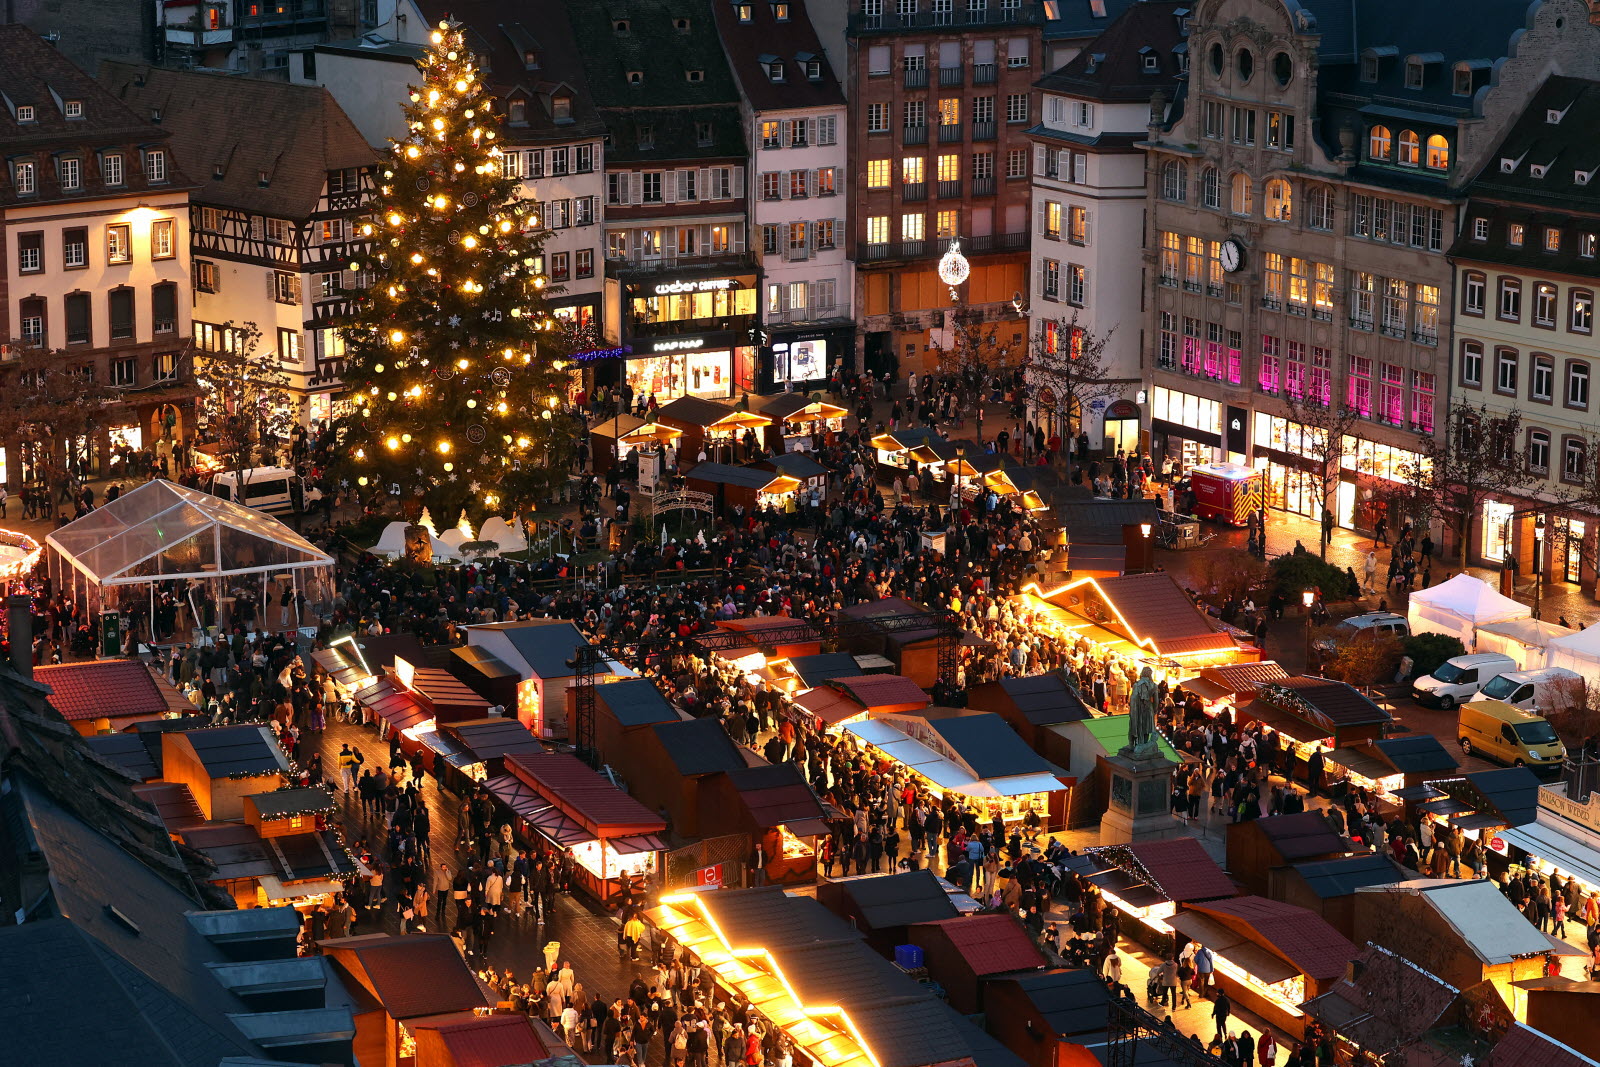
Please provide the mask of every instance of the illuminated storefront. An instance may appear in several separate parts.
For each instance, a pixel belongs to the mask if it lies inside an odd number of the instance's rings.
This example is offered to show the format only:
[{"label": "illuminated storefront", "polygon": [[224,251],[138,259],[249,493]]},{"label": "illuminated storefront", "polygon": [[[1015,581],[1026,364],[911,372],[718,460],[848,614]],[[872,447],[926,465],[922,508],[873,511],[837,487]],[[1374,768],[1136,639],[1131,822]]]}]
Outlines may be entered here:
[{"label": "illuminated storefront", "polygon": [[659,273],[642,280],[624,280],[622,298],[622,368],[620,378],[631,390],[636,400],[653,395],[660,404],[685,396],[721,400],[756,389],[756,341],[759,310],[755,274],[662,277]]},{"label": "illuminated storefront", "polygon": [[[1320,442],[1316,430],[1289,419],[1257,411],[1253,422],[1254,467],[1267,472],[1267,507],[1311,518],[1320,518],[1323,505],[1322,461],[1328,451]],[[1332,510],[1335,523],[1345,529],[1370,528],[1379,516],[1371,499],[1384,483],[1405,483],[1407,472],[1419,468],[1423,458],[1418,453],[1345,434],[1340,450],[1337,483],[1333,488]]]},{"label": "illuminated storefront", "polygon": [[1151,391],[1151,439],[1165,438],[1165,457],[1177,460],[1181,472],[1201,464],[1223,460],[1223,405],[1216,400],[1158,386]]},{"label": "illuminated storefront", "polygon": [[853,361],[855,328],[853,324],[828,327],[793,328],[775,325],[770,327],[769,358],[764,361],[761,385],[764,391],[769,388],[775,390],[790,387],[797,392],[808,392],[825,384],[833,367],[843,361]]}]

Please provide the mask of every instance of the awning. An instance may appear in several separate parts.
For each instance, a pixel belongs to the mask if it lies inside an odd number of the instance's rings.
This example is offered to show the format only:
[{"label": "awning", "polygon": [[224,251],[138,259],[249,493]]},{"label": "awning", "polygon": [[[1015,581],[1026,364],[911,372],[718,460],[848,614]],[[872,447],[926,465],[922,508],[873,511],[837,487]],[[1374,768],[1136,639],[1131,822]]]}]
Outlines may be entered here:
[{"label": "awning", "polygon": [[608,839],[608,843],[614,852],[620,855],[625,855],[646,852],[655,852],[664,850],[666,846],[657,835],[652,834]]},{"label": "awning", "polygon": [[558,811],[553,806],[527,817],[528,823],[557,845],[564,848],[595,840],[594,835],[564,814]]},{"label": "awning", "polygon": [[501,775],[487,780],[485,784],[493,796],[518,816],[562,848],[596,839],[588,831],[556,810],[546,799],[518,779],[510,775]]},{"label": "awning", "polygon": [[433,718],[414,696],[402,689],[393,680],[384,678],[356,694],[358,701],[376,716],[387,722],[396,730],[404,730]]},{"label": "awning", "polygon": [[960,764],[939,754],[924,744],[908,737],[884,721],[871,719],[845,725],[844,729],[946,790],[974,797],[998,798],[1066,789],[1065,785],[1052,775],[1038,773],[980,779]]},{"label": "awning", "polygon": [[1564,870],[1592,886],[1600,886],[1600,850],[1589,844],[1566,833],[1562,829],[1541,817],[1535,822],[1500,830],[1498,836],[1532,855]]},{"label": "awning", "polygon": [[1196,911],[1182,911],[1166,921],[1174,928],[1250,974],[1267,985],[1272,985],[1301,974],[1299,970],[1228,927]]},{"label": "awning", "polygon": [[1258,700],[1242,709],[1245,715],[1301,743],[1310,744],[1329,740],[1330,734],[1325,728],[1314,726],[1288,713],[1272,708]]},{"label": "awning", "polygon": [[1391,764],[1374,753],[1362,748],[1336,748],[1324,754],[1328,760],[1345,768],[1351,772],[1369,779],[1377,780],[1395,776],[1401,774]]},{"label": "awning", "polygon": [[824,685],[810,690],[796,697],[792,703],[803,709],[826,725],[834,725],[845,719],[865,714],[867,710],[830,687]]},{"label": "awning", "polygon": [[797,820],[783,824],[791,833],[798,837],[808,837],[825,835],[831,833],[831,829],[826,821],[814,818]]},{"label": "awning", "polygon": [[357,662],[352,662],[337,647],[313,651],[312,656],[313,662],[327,672],[336,684],[345,688],[358,688],[373,676]]},{"label": "awning", "polygon": [[262,875],[257,880],[269,901],[276,901],[314,897],[341,892],[345,889],[344,882],[329,880],[322,880],[290,883],[286,884],[277,877],[270,875]]},{"label": "awning", "polygon": [[1198,696],[1204,701],[1211,703],[1233,700],[1236,695],[1233,691],[1209,679],[1198,676],[1181,681],[1178,685],[1187,693],[1192,693]]}]

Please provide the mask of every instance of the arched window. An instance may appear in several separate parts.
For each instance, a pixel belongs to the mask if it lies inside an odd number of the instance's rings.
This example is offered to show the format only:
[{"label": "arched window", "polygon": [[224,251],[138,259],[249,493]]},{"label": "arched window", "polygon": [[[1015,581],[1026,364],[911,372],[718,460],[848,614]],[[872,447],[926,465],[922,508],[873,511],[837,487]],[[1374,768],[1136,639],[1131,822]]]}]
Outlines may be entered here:
[{"label": "arched window", "polygon": [[1214,76],[1220,76],[1223,70],[1225,56],[1223,46],[1219,43],[1213,43],[1209,50],[1209,58],[1211,70]]},{"label": "arched window", "polygon": [[1203,207],[1214,210],[1221,210],[1221,189],[1219,172],[1214,167],[1206,167],[1202,173],[1202,203]]},{"label": "arched window", "polygon": [[1369,138],[1369,158],[1376,160],[1386,160],[1390,157],[1392,136],[1391,130],[1387,126],[1381,125],[1376,125],[1371,128]]},{"label": "arched window", "polygon": [[1397,161],[1402,165],[1415,167],[1419,164],[1420,142],[1417,132],[1411,130],[1402,130],[1397,139]]},{"label": "arched window", "polygon": [[1187,169],[1185,164],[1176,160],[1170,160],[1162,166],[1161,190],[1163,199],[1180,203],[1186,200]]},{"label": "arched window", "polygon": [[1278,221],[1290,221],[1292,217],[1292,190],[1289,182],[1282,179],[1273,179],[1266,182],[1264,189],[1264,214],[1267,219]]},{"label": "arched window", "polygon": [[1243,216],[1251,216],[1253,212],[1253,188],[1249,176],[1243,173],[1233,175],[1231,182],[1231,205],[1233,214]]},{"label": "arched window", "polygon": [[1426,165],[1428,169],[1443,170],[1448,170],[1450,162],[1450,147],[1448,139],[1443,134],[1435,134],[1428,138],[1426,144]]}]

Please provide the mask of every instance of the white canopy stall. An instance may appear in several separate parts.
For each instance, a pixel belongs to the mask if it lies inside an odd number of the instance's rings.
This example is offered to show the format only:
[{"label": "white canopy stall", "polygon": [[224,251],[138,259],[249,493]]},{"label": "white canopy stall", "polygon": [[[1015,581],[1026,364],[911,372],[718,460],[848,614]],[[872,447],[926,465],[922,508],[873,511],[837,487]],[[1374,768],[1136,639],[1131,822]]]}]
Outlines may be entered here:
[{"label": "white canopy stall", "polygon": [[1566,635],[1550,641],[1547,647],[1548,660],[1545,666],[1565,668],[1578,673],[1586,679],[1600,678],[1600,622],[1578,632],[1567,631]]},{"label": "white canopy stall", "polygon": [[281,522],[264,513],[159,478],[136,487],[45,537],[54,588],[70,593],[91,619],[103,608],[127,604],[126,587],[147,586],[153,615],[156,582],[182,582],[190,610],[198,612],[191,594],[197,585],[206,587],[219,606],[219,622],[224,622],[232,588],[258,590],[263,601],[272,594],[272,585],[295,592],[306,589],[308,599],[317,599],[333,559]]},{"label": "white canopy stall", "polygon": [[1502,595],[1481,579],[1462,573],[1437,586],[1411,593],[1407,619],[1411,633],[1440,633],[1458,637],[1470,652],[1476,647],[1476,627],[1531,616],[1531,609]]},{"label": "white canopy stall", "polygon": [[1498,652],[1509,656],[1518,663],[1518,670],[1532,670],[1546,667],[1547,647],[1551,641],[1563,636],[1571,635],[1573,631],[1566,627],[1534,619],[1530,617],[1495,623],[1477,627],[1477,652]]}]

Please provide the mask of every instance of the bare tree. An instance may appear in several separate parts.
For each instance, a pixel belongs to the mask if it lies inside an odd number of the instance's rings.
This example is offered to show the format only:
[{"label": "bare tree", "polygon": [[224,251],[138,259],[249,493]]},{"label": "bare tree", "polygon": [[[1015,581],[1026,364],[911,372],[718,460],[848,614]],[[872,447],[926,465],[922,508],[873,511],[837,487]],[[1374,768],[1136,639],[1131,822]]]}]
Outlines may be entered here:
[{"label": "bare tree", "polygon": [[1521,414],[1515,408],[1507,412],[1491,411],[1484,404],[1475,407],[1463,399],[1452,406],[1437,433],[1419,438],[1417,458],[1402,464],[1398,472],[1403,480],[1415,486],[1420,507],[1452,525],[1463,570],[1467,564],[1473,517],[1491,500],[1522,495],[1539,478],[1520,453],[1517,443],[1521,436]]},{"label": "bare tree", "polygon": [[89,475],[82,443],[104,425],[105,411],[120,395],[98,381],[92,364],[71,364],[66,352],[47,350],[25,341],[10,346],[19,356],[0,367],[0,425],[17,450],[12,454],[24,459],[32,481],[48,495],[40,500],[53,512],[79,480]]},{"label": "bare tree", "polygon": [[1056,417],[1070,436],[1074,429],[1073,422],[1081,431],[1083,411],[1097,400],[1108,400],[1120,396],[1126,381],[1113,376],[1107,352],[1111,333],[1096,335],[1081,326],[1076,309],[1071,315],[1042,321],[1030,344],[1024,366],[1027,382],[1041,413],[1048,412]]},{"label": "bare tree", "polygon": [[295,399],[289,388],[289,375],[274,353],[259,351],[263,333],[254,321],[236,325],[231,321],[217,327],[218,349],[191,349],[194,374],[201,391],[199,418],[222,466],[236,473],[275,462],[278,443],[289,433],[297,416]]},{"label": "bare tree", "polygon": [[1361,413],[1349,404],[1341,402],[1336,403],[1313,387],[1286,394],[1287,420],[1298,426],[1299,439],[1287,442],[1289,449],[1312,462],[1322,505],[1318,553],[1325,560],[1333,526],[1333,510],[1347,452],[1346,443],[1356,425],[1362,421]]},{"label": "bare tree", "polygon": [[935,335],[933,344],[938,360],[938,373],[952,382],[960,410],[975,409],[977,421],[977,440],[981,445],[983,437],[983,405],[999,371],[1010,368],[1014,354],[1012,343],[1000,339],[999,329],[1008,323],[999,321],[987,322],[979,309],[959,308],[947,312],[946,319],[950,343],[942,346]]}]

